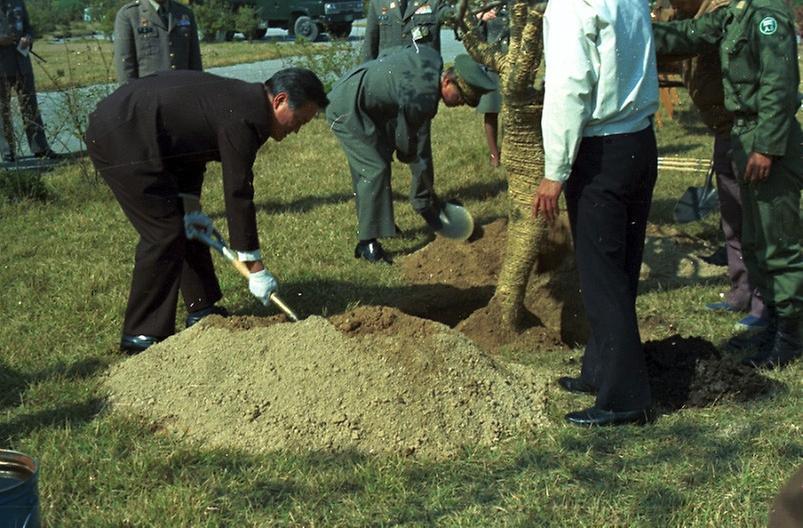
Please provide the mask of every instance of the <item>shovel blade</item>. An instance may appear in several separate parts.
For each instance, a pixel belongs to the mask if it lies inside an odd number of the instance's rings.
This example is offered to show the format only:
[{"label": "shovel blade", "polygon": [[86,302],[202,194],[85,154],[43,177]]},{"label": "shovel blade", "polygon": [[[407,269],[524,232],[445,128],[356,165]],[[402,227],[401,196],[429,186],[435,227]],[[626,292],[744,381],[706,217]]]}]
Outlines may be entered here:
[{"label": "shovel blade", "polygon": [[700,220],[713,211],[717,209],[719,204],[716,189],[707,189],[703,187],[689,187],[684,193],[678,201],[674,209],[673,215],[676,223],[682,224]]}]

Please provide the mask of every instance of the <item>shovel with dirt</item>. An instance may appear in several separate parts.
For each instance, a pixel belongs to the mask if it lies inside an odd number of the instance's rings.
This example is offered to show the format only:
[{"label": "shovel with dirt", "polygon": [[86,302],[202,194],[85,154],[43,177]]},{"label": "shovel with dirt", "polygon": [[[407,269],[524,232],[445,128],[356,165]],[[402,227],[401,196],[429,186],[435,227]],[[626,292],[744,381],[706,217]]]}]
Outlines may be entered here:
[{"label": "shovel with dirt", "polygon": [[[227,246],[222,236],[217,230],[213,228],[211,234],[199,229],[188,229],[186,234],[188,239],[195,240],[202,242],[222,255],[247,279],[250,273],[246,265],[238,259],[237,254],[229,248]],[[272,293],[269,299],[276,306],[293,322],[299,321],[299,317],[276,293]],[[179,194],[183,202],[185,213],[197,211],[201,212],[200,201],[198,196],[186,194]]]},{"label": "shovel with dirt", "polygon": [[719,205],[717,191],[713,182],[714,168],[712,163],[707,173],[705,182],[703,187],[689,187],[684,193],[678,201],[674,209],[673,214],[675,222],[679,224],[683,224],[700,220],[716,209]]}]

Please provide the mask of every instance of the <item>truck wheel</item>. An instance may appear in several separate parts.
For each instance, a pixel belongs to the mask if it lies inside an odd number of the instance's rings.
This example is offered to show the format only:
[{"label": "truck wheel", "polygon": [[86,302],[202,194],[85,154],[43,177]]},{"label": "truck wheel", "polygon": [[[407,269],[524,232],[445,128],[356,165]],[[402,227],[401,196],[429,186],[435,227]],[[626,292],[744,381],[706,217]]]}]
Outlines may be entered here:
[{"label": "truck wheel", "polygon": [[352,23],[344,23],[342,24],[334,24],[329,27],[329,31],[330,35],[334,38],[341,39],[347,39],[351,33],[352,27]]},{"label": "truck wheel", "polygon": [[294,27],[294,32],[297,37],[302,37],[311,42],[316,41],[319,35],[319,29],[316,23],[308,16],[300,16],[295,20]]},{"label": "truck wheel", "polygon": [[264,38],[267,32],[267,28],[259,28],[255,30],[251,33],[251,35],[253,40],[260,40]]}]

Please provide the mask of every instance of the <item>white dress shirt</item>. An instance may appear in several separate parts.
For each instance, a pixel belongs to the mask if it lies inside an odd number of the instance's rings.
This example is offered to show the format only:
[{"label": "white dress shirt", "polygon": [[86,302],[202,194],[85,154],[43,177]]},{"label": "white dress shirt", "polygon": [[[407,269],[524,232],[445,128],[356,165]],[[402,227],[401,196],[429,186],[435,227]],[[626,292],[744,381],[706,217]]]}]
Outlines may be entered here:
[{"label": "white dress shirt", "polygon": [[545,177],[550,180],[564,182],[568,179],[582,137],[599,136],[637,132],[649,126],[651,117],[658,109],[658,86],[655,54],[648,0],[549,0],[544,18],[545,76],[545,92],[542,122],[543,141],[545,150]]}]

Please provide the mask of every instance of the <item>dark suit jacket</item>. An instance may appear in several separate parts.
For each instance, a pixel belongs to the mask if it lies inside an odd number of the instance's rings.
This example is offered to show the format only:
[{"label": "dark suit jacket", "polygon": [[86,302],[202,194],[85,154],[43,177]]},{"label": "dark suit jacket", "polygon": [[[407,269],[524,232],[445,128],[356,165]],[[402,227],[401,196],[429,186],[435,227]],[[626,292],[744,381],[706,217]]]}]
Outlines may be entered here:
[{"label": "dark suit jacket", "polygon": [[125,84],[99,103],[96,109],[90,116],[86,137],[89,153],[99,170],[125,171],[124,177],[131,179],[131,191],[156,194],[166,191],[143,186],[136,176],[160,174],[166,179],[201,178],[206,162],[219,160],[222,164],[224,195],[232,248],[241,252],[259,248],[253,199],[253,165],[257,152],[269,137],[272,114],[269,110],[264,85],[220,77],[209,73],[186,70],[160,73]]}]

